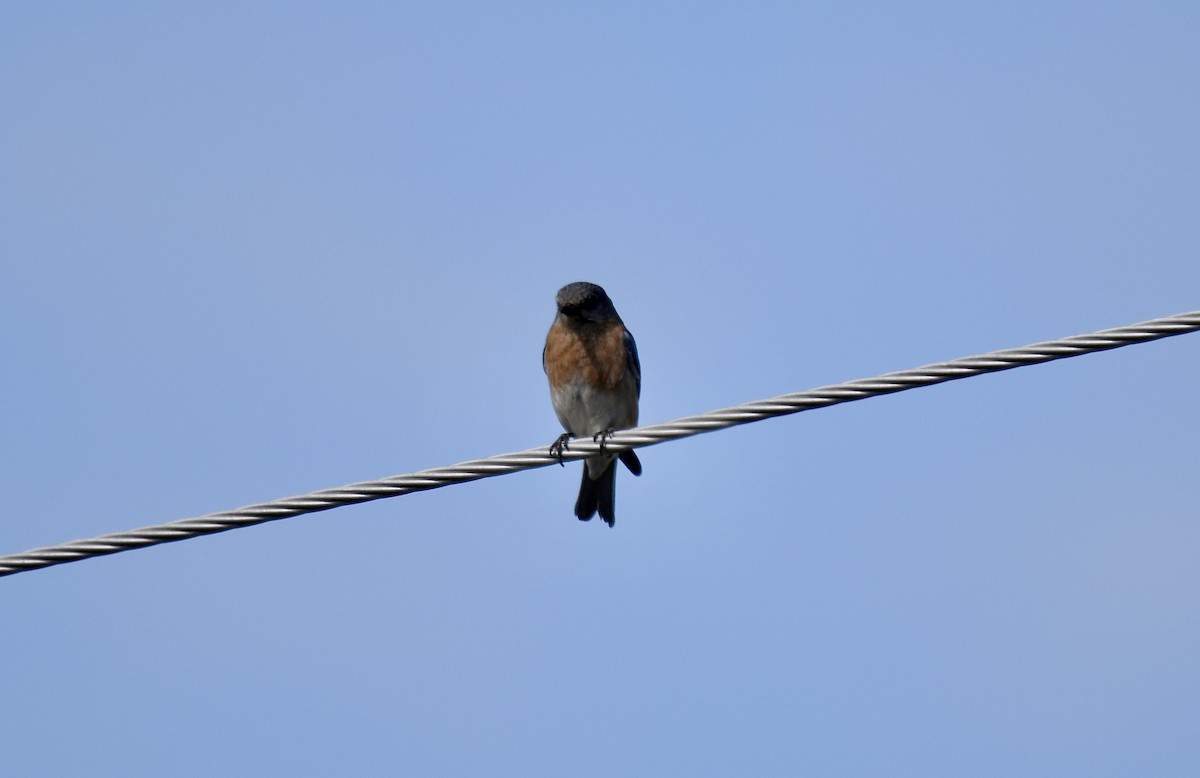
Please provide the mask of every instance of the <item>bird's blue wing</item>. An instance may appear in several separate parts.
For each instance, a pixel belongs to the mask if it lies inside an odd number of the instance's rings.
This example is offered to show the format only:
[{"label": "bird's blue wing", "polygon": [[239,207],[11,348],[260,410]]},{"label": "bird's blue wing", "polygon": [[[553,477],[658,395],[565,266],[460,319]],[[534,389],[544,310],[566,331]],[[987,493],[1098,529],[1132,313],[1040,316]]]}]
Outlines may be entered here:
[{"label": "bird's blue wing", "polygon": [[626,354],[626,364],[628,369],[633,375],[636,381],[638,396],[640,399],[641,379],[641,372],[640,363],[635,340],[631,333],[626,329],[623,336]]}]

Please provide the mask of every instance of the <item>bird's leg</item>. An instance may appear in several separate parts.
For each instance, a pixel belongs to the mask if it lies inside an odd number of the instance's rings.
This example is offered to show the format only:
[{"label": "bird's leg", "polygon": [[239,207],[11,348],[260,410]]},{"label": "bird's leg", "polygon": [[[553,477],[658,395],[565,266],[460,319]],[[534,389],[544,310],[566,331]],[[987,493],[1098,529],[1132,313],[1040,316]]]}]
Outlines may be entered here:
[{"label": "bird's leg", "polygon": [[616,431],[614,428],[611,427],[593,436],[593,442],[598,442],[600,446],[600,453],[605,454],[605,446],[608,439],[614,436]]},{"label": "bird's leg", "polygon": [[553,456],[557,456],[560,466],[566,467],[563,460],[564,451],[568,450],[568,440],[573,436],[568,432],[563,432],[549,448],[549,453]]}]

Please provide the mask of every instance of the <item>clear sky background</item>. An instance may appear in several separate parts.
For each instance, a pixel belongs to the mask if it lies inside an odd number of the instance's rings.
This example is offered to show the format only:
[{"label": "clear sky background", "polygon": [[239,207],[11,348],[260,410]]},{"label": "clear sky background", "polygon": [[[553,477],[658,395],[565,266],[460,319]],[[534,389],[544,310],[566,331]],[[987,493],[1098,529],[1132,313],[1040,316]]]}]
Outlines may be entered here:
[{"label": "clear sky background", "polygon": [[[552,442],[558,433],[539,359],[557,288],[577,279],[603,284],[639,342],[645,423],[770,395],[1200,308],[1200,4],[1178,3],[9,3],[0,7],[0,437],[3,553]],[[619,474],[616,529],[572,517],[579,465],[548,468],[0,579],[3,673],[0,756],[6,775],[902,775],[1194,775],[1200,755],[1200,479],[1197,474],[1200,336],[1194,335],[789,417],[643,450],[644,477]]]}]

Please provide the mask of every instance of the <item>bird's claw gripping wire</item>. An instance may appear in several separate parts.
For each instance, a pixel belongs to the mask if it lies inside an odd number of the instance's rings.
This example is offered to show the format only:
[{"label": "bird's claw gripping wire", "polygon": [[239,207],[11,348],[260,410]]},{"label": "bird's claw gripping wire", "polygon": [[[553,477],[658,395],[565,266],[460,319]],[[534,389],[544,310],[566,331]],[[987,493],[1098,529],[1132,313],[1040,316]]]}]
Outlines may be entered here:
[{"label": "bird's claw gripping wire", "polygon": [[557,456],[560,466],[565,467],[563,456],[565,451],[569,449],[568,442],[572,436],[570,432],[565,432],[557,438],[555,442],[550,446],[549,451],[550,455]]},{"label": "bird's claw gripping wire", "polygon": [[[560,465],[565,467],[564,458],[564,452],[569,450],[568,442],[573,436],[570,432],[565,432],[555,440],[549,448],[550,455],[557,457]],[[598,443],[600,447],[600,453],[605,454],[605,444],[615,433],[615,428],[610,428],[592,436],[593,442]]]},{"label": "bird's claw gripping wire", "polygon": [[600,453],[604,455],[607,440],[614,436],[616,431],[615,429],[611,427],[601,432],[600,432],[593,436],[593,442],[597,442],[600,447]]}]

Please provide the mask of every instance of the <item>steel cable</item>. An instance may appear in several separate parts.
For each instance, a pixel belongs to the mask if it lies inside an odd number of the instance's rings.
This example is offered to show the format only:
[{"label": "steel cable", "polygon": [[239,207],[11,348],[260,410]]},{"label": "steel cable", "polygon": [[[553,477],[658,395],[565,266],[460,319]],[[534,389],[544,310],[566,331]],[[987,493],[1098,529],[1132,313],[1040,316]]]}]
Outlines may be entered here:
[{"label": "steel cable", "polygon": [[[1116,348],[1200,330],[1200,310],[1121,327],[982,354],[778,396],[619,432],[606,443],[609,451],[647,446],[755,421],[984,374]],[[358,503],[451,485],[559,463],[547,444],[522,451],[463,462],[250,505],[241,508],[48,546],[0,557],[0,577],[70,562],[224,531]],[[598,452],[600,445],[589,439],[571,440],[563,459],[578,459]]]}]

